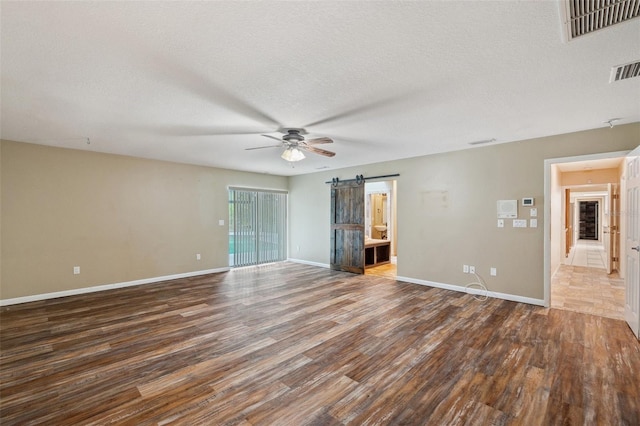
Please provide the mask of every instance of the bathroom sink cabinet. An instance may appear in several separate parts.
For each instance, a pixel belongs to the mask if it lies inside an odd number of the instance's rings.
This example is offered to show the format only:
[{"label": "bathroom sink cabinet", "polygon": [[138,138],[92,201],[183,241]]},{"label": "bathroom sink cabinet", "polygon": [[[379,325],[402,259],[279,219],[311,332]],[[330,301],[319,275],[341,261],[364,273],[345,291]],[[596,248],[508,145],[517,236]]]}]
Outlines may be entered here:
[{"label": "bathroom sink cabinet", "polygon": [[383,264],[390,263],[390,241],[386,240],[371,240],[365,243],[365,268],[367,268]]}]

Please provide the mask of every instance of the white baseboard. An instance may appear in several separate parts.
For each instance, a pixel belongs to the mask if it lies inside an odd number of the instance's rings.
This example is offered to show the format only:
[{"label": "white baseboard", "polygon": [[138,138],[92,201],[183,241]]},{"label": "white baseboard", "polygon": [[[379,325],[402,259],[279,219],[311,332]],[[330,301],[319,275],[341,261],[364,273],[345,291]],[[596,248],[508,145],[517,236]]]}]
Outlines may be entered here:
[{"label": "white baseboard", "polygon": [[[397,276],[395,280],[433,287],[479,295],[485,295],[483,290],[476,288],[469,288],[462,286],[435,282],[407,277]],[[545,306],[544,300],[515,295],[511,294],[488,291],[485,293],[489,297],[529,304],[541,306]],[[330,264],[325,264],[298,259],[290,258],[286,260],[297,263],[326,268],[330,268]]]},{"label": "white baseboard", "polygon": [[5,306],[30,302],[50,299],[69,296],[115,289],[153,283],[176,279],[229,271],[230,267],[224,267],[212,269],[163,276],[136,280],[132,281],[117,283],[88,287],[49,293],[21,297],[9,299],[0,300],[0,306]]},{"label": "white baseboard", "polygon": [[291,262],[314,266],[325,268],[330,268],[330,265],[321,263],[304,260],[300,259],[288,258],[287,260]]},{"label": "white baseboard", "polygon": [[[468,288],[463,286],[447,284],[412,278],[397,276],[396,280],[422,285],[466,293],[480,295],[485,295],[484,291],[477,288]],[[517,302],[541,306],[544,306],[544,300],[497,292],[487,291],[486,294],[488,297],[495,298]]]},{"label": "white baseboard", "polygon": [[[433,287],[479,295],[483,295],[486,293],[482,290],[477,288],[469,288],[462,286],[435,282],[407,277],[397,276],[395,280]],[[544,300],[515,295],[511,294],[487,291],[486,294],[489,297],[517,302],[541,306],[545,306]],[[287,260],[292,262],[297,263],[326,268],[330,268],[330,264],[325,264],[299,259],[288,258]]]},{"label": "white baseboard", "polygon": [[[213,269],[190,272],[123,282],[89,287],[42,294],[21,297],[9,299],[0,299],[0,306],[5,306],[30,302],[108,290],[153,283],[214,273],[226,272],[230,270],[229,266]],[[407,277],[397,276],[395,280],[416,284],[479,295],[483,295],[484,291],[474,288],[467,288],[463,286],[447,284]],[[488,291],[487,296],[489,297],[535,305],[544,306],[544,300],[531,298],[503,293]],[[325,268],[330,268],[330,265],[306,260],[290,258],[286,260],[296,263]]]}]

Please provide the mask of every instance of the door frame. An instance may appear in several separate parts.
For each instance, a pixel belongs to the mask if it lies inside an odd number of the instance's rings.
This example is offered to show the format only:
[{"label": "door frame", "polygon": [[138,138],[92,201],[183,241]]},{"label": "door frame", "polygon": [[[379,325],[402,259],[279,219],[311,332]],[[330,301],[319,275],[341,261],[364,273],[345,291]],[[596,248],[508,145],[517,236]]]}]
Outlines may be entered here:
[{"label": "door frame", "polygon": [[582,239],[600,241],[601,239],[601,230],[600,232],[601,222],[600,217],[601,213],[600,211],[603,203],[602,198],[597,199],[576,199],[576,202],[578,202],[579,210],[579,215],[578,220],[580,224],[582,222],[583,214],[582,210],[583,202],[586,206],[595,204],[594,231],[594,238],[590,238],[582,234],[581,230],[583,229],[579,228],[579,239]]},{"label": "door frame", "polygon": [[[602,195],[593,195],[585,196],[575,195],[572,197],[576,206],[574,213],[574,223],[578,223],[579,225],[580,219],[579,203],[588,202],[597,202],[597,212],[596,231],[597,237],[594,241],[602,242],[603,236],[603,222],[602,217],[604,216],[605,194]],[[574,233],[574,241],[580,240],[580,235],[579,226],[578,226]],[[574,194],[580,193],[578,189],[573,189],[577,187],[571,187]],[[593,191],[596,193],[601,191]]]},{"label": "door frame", "polygon": [[[626,260],[621,268],[628,268],[624,278],[625,295],[624,312],[624,319],[631,329],[636,338],[640,341],[640,282],[635,280],[640,280],[640,272],[638,269],[637,256],[640,256],[640,241],[637,233],[638,229],[630,230],[628,226],[624,226],[625,232],[621,234],[621,241],[624,241],[624,250],[621,250],[621,258]],[[634,204],[629,203],[629,187],[631,187],[632,178],[629,174],[629,159],[640,161],[640,145],[632,150],[624,160],[625,163],[623,173],[625,178],[622,184],[622,190],[620,191],[624,196],[621,211],[625,211],[625,217],[621,222],[631,226],[632,221],[635,227],[639,225],[637,221],[633,221],[634,215],[640,213],[640,199],[636,198]],[[640,190],[640,175],[633,175],[633,188]],[[629,261],[632,257],[634,258],[633,263],[637,266],[632,270]],[[633,298],[631,305],[627,302]],[[640,163],[633,166],[634,167],[640,166]],[[639,251],[633,254],[633,250]]]},{"label": "door frame", "polygon": [[[551,279],[551,241],[550,237],[551,233],[551,204],[550,200],[551,192],[551,169],[552,165],[556,164],[605,159],[625,157],[631,150],[622,151],[566,157],[545,159],[544,162],[544,247],[543,266],[544,288],[544,307],[550,307]],[[622,205],[621,210],[625,208]],[[621,233],[621,240],[623,236]]]}]

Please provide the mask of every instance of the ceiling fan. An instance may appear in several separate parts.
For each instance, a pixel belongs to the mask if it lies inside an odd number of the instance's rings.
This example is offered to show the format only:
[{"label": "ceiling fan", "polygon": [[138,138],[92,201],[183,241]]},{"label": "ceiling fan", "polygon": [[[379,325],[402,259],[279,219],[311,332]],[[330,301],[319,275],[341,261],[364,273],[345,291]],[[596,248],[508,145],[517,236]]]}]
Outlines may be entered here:
[{"label": "ceiling fan", "polygon": [[333,143],[333,140],[327,137],[316,138],[307,140],[303,136],[307,132],[301,128],[285,128],[280,131],[285,134],[280,138],[274,136],[263,134],[262,136],[277,140],[281,143],[277,145],[263,146],[245,149],[252,150],[279,147],[285,149],[281,156],[284,160],[291,162],[299,161],[305,158],[303,151],[310,152],[328,157],[332,157],[336,154],[330,151],[318,148],[313,145]]}]

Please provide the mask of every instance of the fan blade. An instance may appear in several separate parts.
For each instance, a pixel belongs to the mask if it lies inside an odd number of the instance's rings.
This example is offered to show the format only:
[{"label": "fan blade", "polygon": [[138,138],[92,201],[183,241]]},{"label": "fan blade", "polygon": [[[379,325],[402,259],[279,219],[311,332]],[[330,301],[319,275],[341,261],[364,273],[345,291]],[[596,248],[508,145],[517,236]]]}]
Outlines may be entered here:
[{"label": "fan blade", "polygon": [[245,148],[245,150],[253,150],[269,148],[278,148],[282,147],[282,144],[278,145],[263,146],[250,148]]},{"label": "fan blade", "polygon": [[276,140],[282,143],[285,142],[282,139],[277,137],[265,134],[262,134],[262,136]]},{"label": "fan blade", "polygon": [[[141,61],[151,70],[155,72],[154,75],[179,88],[185,90],[216,105],[221,106],[238,114],[266,124],[280,126],[277,120],[228,89],[221,83],[217,84],[211,80],[211,76],[197,71],[181,62],[175,60],[171,57],[163,54],[151,54]],[[150,49],[143,49],[144,53]]]},{"label": "fan blade", "polygon": [[333,152],[318,148],[311,146],[299,145],[298,148],[315,153],[321,155],[329,157],[331,157],[335,156],[335,153]]},{"label": "fan blade", "polygon": [[125,130],[137,131],[165,136],[196,137],[202,136],[206,137],[211,136],[222,136],[245,135],[263,134],[266,130],[257,131],[253,129],[243,128],[224,127],[212,126],[200,126],[176,124],[166,125],[137,125],[128,125]]},{"label": "fan blade", "polygon": [[324,144],[333,143],[333,140],[327,137],[320,137],[322,138],[317,138],[304,141],[305,144],[307,145],[311,145]]},{"label": "fan blade", "polygon": [[411,99],[416,99],[422,95],[421,91],[416,92],[412,91],[388,97],[384,99],[380,99],[371,103],[354,107],[337,114],[327,117],[305,125],[305,128],[316,126],[333,122],[338,122],[347,119],[356,117],[370,112],[387,108],[401,104]]}]

